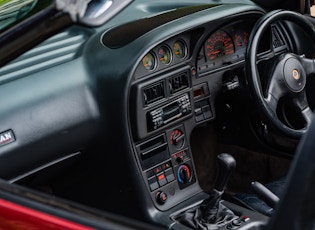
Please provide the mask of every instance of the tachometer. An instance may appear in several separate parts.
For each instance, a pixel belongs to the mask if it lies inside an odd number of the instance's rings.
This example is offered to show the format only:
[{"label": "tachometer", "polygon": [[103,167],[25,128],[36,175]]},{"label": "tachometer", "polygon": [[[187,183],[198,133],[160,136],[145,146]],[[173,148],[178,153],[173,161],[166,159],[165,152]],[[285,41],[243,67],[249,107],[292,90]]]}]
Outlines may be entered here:
[{"label": "tachometer", "polygon": [[217,58],[225,55],[232,54],[236,51],[235,50],[232,38],[225,32],[221,30],[219,30],[214,33],[206,40],[205,45],[205,51],[206,55],[209,60],[213,60]]},{"label": "tachometer", "polygon": [[239,31],[235,33],[234,36],[235,48],[237,49],[246,47],[248,43],[249,33],[245,31]]}]

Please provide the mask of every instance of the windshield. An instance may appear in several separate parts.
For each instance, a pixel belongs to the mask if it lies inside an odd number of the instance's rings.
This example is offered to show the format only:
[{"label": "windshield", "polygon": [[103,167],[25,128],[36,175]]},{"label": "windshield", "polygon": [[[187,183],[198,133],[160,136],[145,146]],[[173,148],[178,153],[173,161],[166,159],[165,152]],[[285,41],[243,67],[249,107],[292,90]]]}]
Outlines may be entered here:
[{"label": "windshield", "polygon": [[40,10],[46,7],[51,4],[52,1],[48,0],[0,0],[0,31],[2,31],[14,25],[25,18],[30,16],[34,14]]}]

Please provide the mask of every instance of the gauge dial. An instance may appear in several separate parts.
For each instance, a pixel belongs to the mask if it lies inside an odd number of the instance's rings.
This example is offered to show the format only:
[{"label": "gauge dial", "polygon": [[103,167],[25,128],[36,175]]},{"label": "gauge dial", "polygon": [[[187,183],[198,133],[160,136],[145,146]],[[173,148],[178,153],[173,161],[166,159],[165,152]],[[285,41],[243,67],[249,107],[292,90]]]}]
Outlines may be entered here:
[{"label": "gauge dial", "polygon": [[164,64],[169,64],[171,60],[172,56],[171,58],[171,53],[169,48],[165,46],[161,46],[158,50],[158,57],[160,61]]},{"label": "gauge dial", "polygon": [[240,31],[236,33],[235,34],[234,36],[235,48],[242,48],[247,46],[248,42],[249,33],[245,31]]},{"label": "gauge dial", "polygon": [[155,68],[156,64],[155,58],[153,54],[150,52],[151,53],[147,53],[144,57],[143,56],[142,63],[145,69],[149,70],[153,70]]},{"label": "gauge dial", "polygon": [[206,55],[208,59],[213,60],[217,58],[225,55],[232,54],[235,52],[233,41],[231,37],[225,32],[221,30],[214,32],[206,41],[205,44],[205,49]]},{"label": "gauge dial", "polygon": [[186,55],[187,50],[186,47],[185,43],[182,41],[179,40],[175,42],[173,46],[173,49],[176,57],[180,58],[184,58]]}]

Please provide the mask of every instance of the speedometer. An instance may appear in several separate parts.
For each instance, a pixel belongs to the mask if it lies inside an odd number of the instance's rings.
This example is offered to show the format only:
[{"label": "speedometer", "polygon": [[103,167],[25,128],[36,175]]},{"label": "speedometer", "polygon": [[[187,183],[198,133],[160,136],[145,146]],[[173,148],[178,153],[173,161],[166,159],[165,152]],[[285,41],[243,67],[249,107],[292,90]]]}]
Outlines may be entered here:
[{"label": "speedometer", "polygon": [[214,33],[206,40],[205,45],[205,52],[208,59],[209,60],[213,60],[217,58],[225,55],[232,54],[236,51],[235,50],[232,38],[224,31],[220,30],[219,30]]}]

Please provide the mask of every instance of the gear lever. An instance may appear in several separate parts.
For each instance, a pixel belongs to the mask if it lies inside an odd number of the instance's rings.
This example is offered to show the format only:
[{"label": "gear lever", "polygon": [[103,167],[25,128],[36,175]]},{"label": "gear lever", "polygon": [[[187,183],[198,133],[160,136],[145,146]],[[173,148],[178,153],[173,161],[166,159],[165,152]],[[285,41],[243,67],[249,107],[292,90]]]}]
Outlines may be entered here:
[{"label": "gear lever", "polygon": [[187,226],[191,227],[195,229],[217,229],[226,225],[239,218],[231,210],[224,206],[221,202],[221,197],[232,173],[236,166],[236,162],[234,158],[230,155],[226,153],[223,153],[217,156],[217,163],[218,167],[216,180],[214,188],[210,193],[208,198],[203,201],[200,205],[193,208],[187,210],[179,215],[176,219],[181,223]]},{"label": "gear lever", "polygon": [[[234,158],[229,154],[225,153],[222,153],[217,156],[217,175],[215,184],[213,189],[210,193],[210,197],[204,201],[200,208],[203,210],[202,219],[209,223],[217,223],[221,217],[227,215],[224,211],[223,214],[220,210],[222,209],[222,204],[220,204],[221,198],[227,185],[231,175],[236,166],[236,162]],[[235,214],[229,213],[230,217],[234,217]]]},{"label": "gear lever", "polygon": [[222,191],[224,191],[230,178],[230,177],[236,166],[236,162],[234,158],[229,154],[225,153],[221,153],[221,154],[217,156],[217,159],[218,171],[215,184],[214,189],[221,192]]}]

